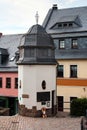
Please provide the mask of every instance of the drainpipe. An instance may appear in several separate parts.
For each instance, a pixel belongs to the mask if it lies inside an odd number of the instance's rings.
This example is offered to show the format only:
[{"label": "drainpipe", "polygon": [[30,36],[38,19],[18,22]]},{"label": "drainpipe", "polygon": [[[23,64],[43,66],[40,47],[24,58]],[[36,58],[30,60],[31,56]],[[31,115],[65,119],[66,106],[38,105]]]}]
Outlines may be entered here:
[{"label": "drainpipe", "polygon": [[0,53],[0,66],[1,64],[1,51]]}]

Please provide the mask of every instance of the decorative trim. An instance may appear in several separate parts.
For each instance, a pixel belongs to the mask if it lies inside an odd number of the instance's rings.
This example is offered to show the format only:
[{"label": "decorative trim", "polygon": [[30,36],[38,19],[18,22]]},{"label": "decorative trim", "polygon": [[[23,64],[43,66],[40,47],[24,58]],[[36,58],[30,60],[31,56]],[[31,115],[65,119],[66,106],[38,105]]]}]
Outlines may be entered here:
[{"label": "decorative trim", "polygon": [[87,79],[83,79],[73,78],[67,78],[69,79],[63,78],[57,78],[56,82],[59,88],[59,85],[66,86],[70,86],[68,87],[73,86],[87,86]]}]

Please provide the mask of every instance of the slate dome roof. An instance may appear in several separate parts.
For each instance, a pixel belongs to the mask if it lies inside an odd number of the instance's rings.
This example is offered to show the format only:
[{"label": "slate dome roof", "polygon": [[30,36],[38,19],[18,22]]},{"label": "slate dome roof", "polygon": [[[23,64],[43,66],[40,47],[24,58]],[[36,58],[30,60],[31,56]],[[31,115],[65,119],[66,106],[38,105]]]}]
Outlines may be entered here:
[{"label": "slate dome roof", "polygon": [[40,25],[36,24],[37,25],[34,25],[29,29],[27,33],[22,36],[24,37],[22,37],[20,42],[19,49],[21,55],[19,59],[18,64],[56,64],[55,57],[54,49],[55,49],[52,37],[48,34],[47,33],[44,28]]},{"label": "slate dome roof", "polygon": [[52,37],[48,34],[47,33],[44,28],[40,25],[36,24],[37,25],[33,25],[28,31],[25,35],[24,34],[21,40],[20,47],[22,45],[26,46],[24,45],[29,45],[30,47],[30,45],[34,46],[32,45],[37,46],[35,45],[40,46],[54,46]]}]

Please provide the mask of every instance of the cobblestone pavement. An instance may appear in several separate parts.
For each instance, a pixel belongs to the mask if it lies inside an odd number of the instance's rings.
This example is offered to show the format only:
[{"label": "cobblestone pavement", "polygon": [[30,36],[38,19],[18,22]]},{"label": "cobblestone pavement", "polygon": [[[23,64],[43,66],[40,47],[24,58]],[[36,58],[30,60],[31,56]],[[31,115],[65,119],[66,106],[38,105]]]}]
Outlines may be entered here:
[{"label": "cobblestone pavement", "polygon": [[61,118],[56,117],[50,118],[36,118],[24,117],[17,115],[15,116],[0,116],[0,130],[80,130],[80,124],[81,118],[69,118],[71,117]]}]

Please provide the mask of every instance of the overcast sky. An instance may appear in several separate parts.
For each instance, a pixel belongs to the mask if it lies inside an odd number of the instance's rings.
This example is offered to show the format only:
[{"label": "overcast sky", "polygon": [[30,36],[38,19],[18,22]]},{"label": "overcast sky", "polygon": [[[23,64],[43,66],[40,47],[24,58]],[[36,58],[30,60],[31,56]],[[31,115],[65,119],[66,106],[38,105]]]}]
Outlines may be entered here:
[{"label": "overcast sky", "polygon": [[45,17],[49,9],[52,8],[53,4],[57,4],[57,5],[59,9],[66,8],[76,7],[83,6],[87,6],[87,0],[0,0],[0,32],[2,32],[4,34],[15,34],[26,33],[31,26],[35,24],[36,24],[35,16],[37,11],[38,11],[39,17],[39,24],[42,24]]}]

